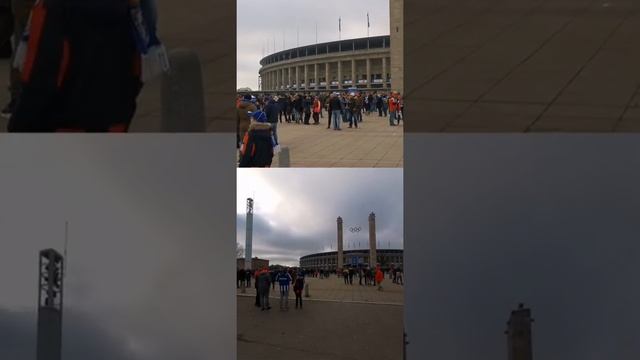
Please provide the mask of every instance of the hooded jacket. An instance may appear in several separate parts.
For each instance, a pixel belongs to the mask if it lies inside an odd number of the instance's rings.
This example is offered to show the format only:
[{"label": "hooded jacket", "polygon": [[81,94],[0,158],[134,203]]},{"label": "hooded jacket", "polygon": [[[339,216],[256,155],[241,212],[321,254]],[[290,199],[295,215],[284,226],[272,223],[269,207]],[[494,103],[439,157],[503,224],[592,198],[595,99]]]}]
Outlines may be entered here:
[{"label": "hooded jacket", "polygon": [[141,55],[137,47],[127,0],[44,0],[36,3],[32,11],[26,55],[22,71],[23,89],[7,130],[15,132],[52,132],[58,131],[84,132],[127,131],[136,109],[136,99],[142,87],[141,74]]}]

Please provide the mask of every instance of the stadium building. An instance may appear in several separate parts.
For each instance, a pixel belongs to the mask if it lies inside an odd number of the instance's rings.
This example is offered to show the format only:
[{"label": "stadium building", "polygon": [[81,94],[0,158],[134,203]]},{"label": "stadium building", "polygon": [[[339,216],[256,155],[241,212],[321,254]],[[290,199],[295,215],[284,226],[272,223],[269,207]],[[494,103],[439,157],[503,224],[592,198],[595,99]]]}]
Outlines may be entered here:
[{"label": "stadium building", "polygon": [[[305,269],[314,270],[328,270],[333,271],[337,269],[337,262],[338,258],[337,251],[331,251],[307,255],[300,258],[300,267]],[[403,249],[377,249],[377,262],[383,269],[387,269],[391,267],[399,268],[403,267]],[[348,267],[366,267],[369,263],[369,259],[370,249],[362,249],[360,250],[345,250],[343,253],[343,264]]]},{"label": "stadium building", "polygon": [[390,5],[390,35],[343,40],[303,46],[285,50],[264,57],[260,62],[259,79],[261,92],[324,92],[357,88],[361,90],[396,91],[404,93],[403,72],[403,0],[391,0]]}]

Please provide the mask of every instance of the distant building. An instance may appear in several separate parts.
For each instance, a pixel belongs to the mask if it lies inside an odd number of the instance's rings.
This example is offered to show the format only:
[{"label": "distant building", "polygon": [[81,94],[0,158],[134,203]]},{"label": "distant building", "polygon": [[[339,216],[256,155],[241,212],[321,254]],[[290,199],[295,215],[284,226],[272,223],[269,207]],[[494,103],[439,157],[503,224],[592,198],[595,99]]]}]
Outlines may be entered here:
[{"label": "distant building", "polygon": [[[307,269],[318,270],[328,270],[335,271],[338,267],[338,251],[332,251],[330,252],[317,253],[304,256],[300,258],[300,267]],[[380,264],[383,269],[388,269],[392,267],[399,268],[403,267],[403,249],[377,249],[375,264],[376,263]],[[343,264],[347,267],[365,267],[369,265],[370,249],[363,249],[359,250],[343,250]]]},{"label": "distant building", "polygon": [[[254,257],[251,259],[252,269],[254,270],[269,267],[269,260],[263,259],[259,259],[258,257]],[[237,258],[237,269],[244,269],[245,267],[245,259],[243,258]]]},{"label": "distant building", "polygon": [[237,91],[239,93],[248,92],[252,92],[253,90],[251,88],[247,87],[242,87],[244,88],[238,88]]}]

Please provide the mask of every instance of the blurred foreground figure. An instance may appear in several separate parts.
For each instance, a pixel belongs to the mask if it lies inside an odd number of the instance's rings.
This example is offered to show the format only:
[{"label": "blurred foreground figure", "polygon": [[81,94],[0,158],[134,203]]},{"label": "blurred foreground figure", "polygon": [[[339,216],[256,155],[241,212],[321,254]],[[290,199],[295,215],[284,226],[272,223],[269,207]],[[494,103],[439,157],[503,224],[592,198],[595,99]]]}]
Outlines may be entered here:
[{"label": "blurred foreground figure", "polygon": [[137,97],[142,87],[143,57],[160,42],[155,35],[155,4],[148,0],[39,0],[34,5],[29,23],[18,47],[14,66],[21,71],[22,89],[8,127],[9,132],[126,132],[135,113]]}]

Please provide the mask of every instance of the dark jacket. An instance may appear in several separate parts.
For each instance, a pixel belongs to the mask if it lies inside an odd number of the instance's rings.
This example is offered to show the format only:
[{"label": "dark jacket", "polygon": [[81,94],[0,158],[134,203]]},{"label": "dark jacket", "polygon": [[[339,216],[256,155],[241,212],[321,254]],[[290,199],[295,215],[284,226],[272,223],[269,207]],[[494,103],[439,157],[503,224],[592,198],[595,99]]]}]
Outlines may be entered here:
[{"label": "dark jacket", "polygon": [[270,100],[265,107],[264,112],[266,113],[267,117],[267,122],[272,123],[277,123],[279,115],[280,109],[279,105],[273,100]]},{"label": "dark jacket", "polygon": [[248,131],[245,135],[242,148],[241,149],[241,157],[239,167],[270,167],[271,165],[274,153],[273,151],[272,132],[269,124],[259,123],[252,123]]},{"label": "dark jacket", "polygon": [[127,1],[117,0],[50,0],[37,3],[33,8],[29,42],[29,48],[22,73],[23,89],[8,127],[8,131],[19,132],[85,131],[91,132],[126,131],[135,113],[137,97],[142,87],[140,57],[134,38]]},{"label": "dark jacket", "polygon": [[260,293],[264,293],[268,294],[270,289],[271,281],[270,276],[268,272],[264,272],[258,276],[257,281],[258,290]]},{"label": "dark jacket", "polygon": [[332,97],[329,101],[329,111],[339,111],[343,110],[343,107],[342,102],[340,98],[336,96],[337,97]]}]

